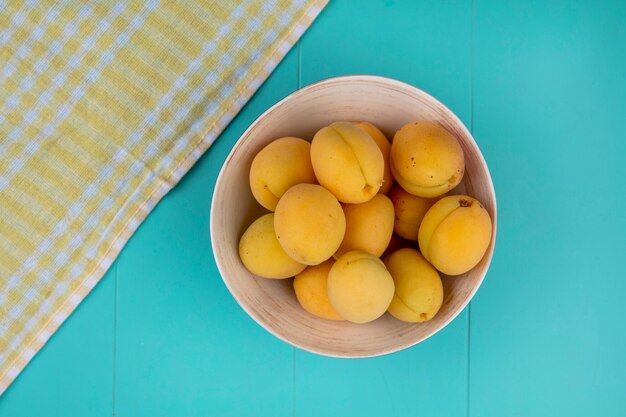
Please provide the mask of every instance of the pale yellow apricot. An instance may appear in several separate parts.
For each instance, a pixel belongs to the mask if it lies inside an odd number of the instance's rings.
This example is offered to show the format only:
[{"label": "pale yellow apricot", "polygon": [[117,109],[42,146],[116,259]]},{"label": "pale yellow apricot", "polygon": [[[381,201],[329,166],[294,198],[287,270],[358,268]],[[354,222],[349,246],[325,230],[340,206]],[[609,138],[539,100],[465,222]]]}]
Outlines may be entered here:
[{"label": "pale yellow apricot", "polygon": [[341,205],[331,193],[320,185],[306,184],[299,184],[290,188],[281,198],[276,207],[274,221],[275,230],[280,244],[287,254],[295,260],[306,265],[317,265],[328,259],[336,252],[344,237],[346,224],[344,215]]},{"label": "pale yellow apricot", "polygon": [[395,233],[404,238],[410,240],[417,241],[420,224],[424,216],[428,210],[439,198],[428,198],[416,196],[409,193],[400,186],[396,186],[390,196],[392,202],[394,207],[395,216],[394,229]]},{"label": "pale yellow apricot", "polygon": [[393,176],[402,187],[409,193],[423,197],[436,197],[444,194],[459,184],[463,176],[465,167],[463,151],[457,139],[449,132],[438,124],[427,122],[416,122],[405,125],[395,134],[390,151],[390,165]]},{"label": "pale yellow apricot", "polygon": [[339,257],[330,270],[328,277],[328,294],[330,302],[340,316],[349,321],[356,323],[364,323],[372,321],[383,315],[387,309],[394,295],[394,283],[382,260],[368,253],[360,251],[350,251]]},{"label": "pale yellow apricot", "polygon": [[363,130],[372,137],[381,151],[384,161],[384,165],[383,182],[378,192],[382,194],[388,195],[395,183],[389,164],[389,155],[391,146],[390,142],[384,134],[374,125],[368,122],[354,122],[355,125]]},{"label": "pale yellow apricot", "polygon": [[293,283],[296,296],[301,306],[309,313],[318,317],[330,320],[343,320],[337,312],[331,305],[328,297],[327,284],[329,271],[334,263],[334,259],[330,259],[316,266],[309,266],[303,271],[296,275]]},{"label": "pale yellow apricot", "polygon": [[441,307],[443,300],[443,287],[441,279],[436,269],[431,265],[424,258],[417,250],[409,248],[403,248],[389,255],[385,260],[385,265],[393,278],[395,287],[394,297],[388,309],[389,313],[400,320],[410,322],[422,322],[432,319]]},{"label": "pale yellow apricot", "polygon": [[378,194],[370,200],[366,202],[358,204],[344,204],[343,208],[346,221],[346,230],[344,238],[340,246],[335,255],[336,258],[347,252],[354,250],[360,250],[374,255],[380,257],[388,245],[393,232],[394,222],[394,212],[393,205],[390,199],[383,194]]},{"label": "pale yellow apricot", "polygon": [[367,201],[377,194],[383,181],[384,167],[384,161],[383,156],[375,141],[363,130],[348,122],[336,122],[316,132],[311,144],[311,161],[318,182],[335,195],[339,201],[346,203],[361,203]]},{"label": "pale yellow apricot", "polygon": [[264,147],[254,158],[251,165],[249,176],[250,187],[254,197],[261,205],[269,210],[273,211],[280,198],[291,186],[301,183],[317,184],[310,158],[310,143],[303,139],[295,137],[284,137],[275,140]]},{"label": "pale yellow apricot", "polygon": [[279,279],[290,278],[304,270],[306,266],[294,260],[285,253],[278,241],[274,229],[274,214],[270,213],[262,216],[251,224],[241,237],[239,244],[239,252],[240,258],[245,267],[252,273],[261,277]]},{"label": "pale yellow apricot", "polygon": [[420,249],[425,258],[438,270],[449,275],[460,275],[470,270],[480,262],[490,243],[492,231],[492,223],[488,212],[479,201],[471,197],[463,195],[454,195],[442,198],[430,208],[424,217],[419,232],[418,240]]}]

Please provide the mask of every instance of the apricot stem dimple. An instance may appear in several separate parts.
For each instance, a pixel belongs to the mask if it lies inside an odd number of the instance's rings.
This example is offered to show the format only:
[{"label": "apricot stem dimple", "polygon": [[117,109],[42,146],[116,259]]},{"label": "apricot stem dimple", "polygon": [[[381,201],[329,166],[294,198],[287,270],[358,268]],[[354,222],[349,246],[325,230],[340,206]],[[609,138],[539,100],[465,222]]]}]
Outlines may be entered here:
[{"label": "apricot stem dimple", "polygon": [[459,201],[460,207],[470,207],[472,206],[472,202],[467,200],[468,199],[460,199]]}]

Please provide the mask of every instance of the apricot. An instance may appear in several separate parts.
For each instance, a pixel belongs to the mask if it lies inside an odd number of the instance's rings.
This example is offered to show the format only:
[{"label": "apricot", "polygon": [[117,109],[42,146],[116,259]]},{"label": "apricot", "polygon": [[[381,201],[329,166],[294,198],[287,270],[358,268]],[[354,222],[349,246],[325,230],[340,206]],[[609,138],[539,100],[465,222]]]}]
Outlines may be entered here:
[{"label": "apricot", "polygon": [[254,197],[266,209],[273,211],[280,198],[291,186],[301,183],[307,183],[316,184],[317,182],[310,159],[310,143],[303,139],[295,137],[284,137],[275,140],[264,147],[254,158],[251,165],[249,176],[250,187]]},{"label": "apricot", "polygon": [[343,208],[346,221],[346,231],[342,242],[335,255],[336,258],[349,251],[354,250],[361,250],[369,253],[375,256],[380,257],[387,247],[390,241],[394,225],[394,212],[393,205],[390,199],[383,194],[377,194],[370,200],[366,202],[358,204],[344,204]]},{"label": "apricot", "polygon": [[334,194],[339,201],[346,203],[361,203],[369,200],[375,196],[382,185],[384,170],[384,161],[382,153],[374,140],[363,130],[348,122],[336,122],[321,129],[315,134],[311,144],[311,160],[314,172],[320,184]]},{"label": "apricot", "polygon": [[403,248],[389,255],[385,260],[385,265],[393,278],[395,287],[395,293],[388,310],[390,314],[400,320],[410,322],[421,322],[429,320],[440,310],[443,300],[443,284],[437,271],[417,250],[410,248]]},{"label": "apricot", "polygon": [[330,259],[316,266],[309,266],[303,271],[296,275],[293,283],[296,296],[301,306],[309,313],[318,317],[330,320],[343,320],[337,312],[331,305],[328,297],[327,284],[329,271],[334,263],[334,259]]},{"label": "apricot", "polygon": [[395,183],[389,164],[390,142],[384,134],[374,125],[368,122],[354,122],[353,124],[366,132],[373,138],[380,150],[383,156],[384,162],[383,182],[378,192],[387,195],[392,189]]},{"label": "apricot", "polygon": [[383,315],[389,306],[394,294],[394,284],[393,279],[380,259],[368,253],[361,251],[352,251],[346,253],[337,259],[330,271],[328,277],[328,294],[330,302],[340,316],[349,321],[356,323],[364,323],[372,321]]},{"label": "apricot", "polygon": [[278,279],[289,278],[303,271],[306,266],[294,260],[285,253],[278,241],[274,229],[274,214],[270,213],[260,217],[251,224],[241,237],[239,244],[239,255],[245,267],[252,273],[265,278],[271,278]]},{"label": "apricot", "polygon": [[398,183],[409,193],[422,197],[436,197],[444,194],[459,184],[463,176],[465,167],[463,151],[457,139],[445,129],[437,124],[428,122],[416,122],[405,125],[395,134],[390,151],[390,165],[392,173]]},{"label": "apricot", "polygon": [[274,225],[278,241],[287,254],[296,261],[306,265],[317,265],[328,259],[337,251],[344,237],[346,225],[345,217],[341,205],[331,193],[320,185],[306,184],[298,184],[287,190],[278,202],[275,212]]},{"label": "apricot", "polygon": [[492,223],[488,212],[479,201],[471,197],[463,195],[455,195],[442,198],[431,207],[423,218],[420,228],[418,238],[419,247],[424,257],[438,270],[449,275],[457,275],[465,273],[478,264],[484,255],[490,243],[492,231]]},{"label": "apricot", "polygon": [[418,234],[420,225],[424,216],[428,210],[439,198],[431,198],[419,197],[409,193],[400,186],[396,186],[390,196],[394,209],[395,214],[394,231],[400,236],[406,239],[416,241],[418,240]]}]

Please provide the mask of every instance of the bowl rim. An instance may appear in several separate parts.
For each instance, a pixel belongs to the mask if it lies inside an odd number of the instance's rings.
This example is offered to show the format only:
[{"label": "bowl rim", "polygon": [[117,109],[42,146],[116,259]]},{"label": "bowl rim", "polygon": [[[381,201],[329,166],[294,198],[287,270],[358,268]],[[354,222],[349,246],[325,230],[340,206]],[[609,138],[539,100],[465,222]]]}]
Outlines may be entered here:
[{"label": "bowl rim", "polygon": [[[414,85],[396,79],[378,75],[362,74],[351,74],[325,78],[302,87],[292,92],[278,101],[258,116],[254,120],[239,137],[232,147],[221,166],[213,188],[213,195],[211,199],[209,224],[212,254],[222,280],[231,295],[242,309],[260,326],[274,336],[290,345],[309,352],[328,357],[352,359],[375,357],[391,354],[404,350],[423,342],[436,334],[446,327],[468,306],[483,282],[491,265],[495,249],[497,233],[497,197],[489,167],[480,148],[476,142],[472,133],[455,113],[434,96]],[[217,203],[217,196],[216,189],[221,182],[227,165],[241,145],[256,126],[269,115],[287,102],[313,91],[334,85],[354,81],[375,83],[394,88],[397,92],[404,92],[408,90],[424,96],[439,106],[464,132],[477,152],[481,163],[485,170],[489,188],[493,197],[492,237],[490,246],[484,256],[486,266],[477,283],[471,290],[466,298],[452,314],[429,334],[424,337],[408,343],[404,343],[369,354],[362,354],[344,355],[325,351],[301,345],[284,337],[276,332],[270,327],[265,325],[248,306],[243,303],[233,290],[224,276],[226,272],[215,255],[215,249],[218,243],[213,232],[217,221],[214,214],[214,208]]]}]

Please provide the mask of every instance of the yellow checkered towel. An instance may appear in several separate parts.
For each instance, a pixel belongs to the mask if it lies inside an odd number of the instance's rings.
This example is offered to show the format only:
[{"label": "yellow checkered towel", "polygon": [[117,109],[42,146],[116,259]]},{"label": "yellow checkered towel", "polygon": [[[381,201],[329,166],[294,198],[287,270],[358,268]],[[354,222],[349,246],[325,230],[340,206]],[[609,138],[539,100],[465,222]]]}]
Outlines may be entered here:
[{"label": "yellow checkered towel", "polygon": [[138,225],[198,159],[270,73],[325,5],[326,0],[161,1],[155,0],[85,1],[55,0],[0,1],[0,390],[1,394],[72,311],[97,283]]}]

